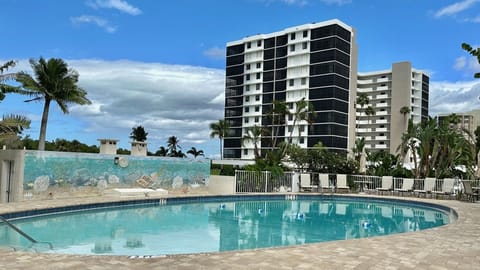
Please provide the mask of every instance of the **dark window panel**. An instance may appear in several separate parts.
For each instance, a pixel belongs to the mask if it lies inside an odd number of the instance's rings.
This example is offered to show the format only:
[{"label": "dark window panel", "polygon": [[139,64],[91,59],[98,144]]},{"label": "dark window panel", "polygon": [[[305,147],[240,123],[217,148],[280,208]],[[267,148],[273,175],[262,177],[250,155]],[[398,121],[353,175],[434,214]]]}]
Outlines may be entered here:
[{"label": "dark window panel", "polygon": [[332,61],[335,60],[348,66],[349,66],[350,61],[350,57],[346,54],[340,51],[335,49],[331,49],[331,50],[316,52],[311,54],[310,59],[310,63],[312,64],[322,62]]},{"label": "dark window panel", "polygon": [[264,82],[273,81],[274,79],[274,72],[272,71],[268,71],[270,72],[264,72],[263,76],[263,80]]},{"label": "dark window panel", "polygon": [[236,45],[227,47],[227,56],[233,55],[240,54],[244,52],[244,45],[242,44],[238,44],[240,45]]},{"label": "dark window panel", "polygon": [[287,59],[286,57],[284,58],[276,59],[276,63],[275,68],[277,69],[286,68],[287,66]]},{"label": "dark window panel", "polygon": [[342,75],[346,77],[349,77],[349,69],[343,65],[339,63],[335,62],[328,62],[326,63],[310,65],[310,76],[311,76],[330,73],[337,73]]},{"label": "dark window panel", "polygon": [[275,85],[275,91],[279,91],[286,90],[286,81],[284,80],[282,81],[277,81]]},{"label": "dark window panel", "polygon": [[274,62],[275,64],[274,60],[269,60],[271,61],[265,61],[264,64],[264,71],[273,70],[274,68]]},{"label": "dark window panel", "polygon": [[282,46],[287,44],[288,40],[287,34],[284,35],[276,37],[276,46],[279,47],[277,46]]},{"label": "dark window panel", "polygon": [[270,49],[268,50],[264,50],[264,60],[266,60],[273,59],[275,56],[275,49]]},{"label": "dark window panel", "polygon": [[341,89],[336,87],[324,87],[320,88],[314,88],[309,90],[309,99],[311,100],[327,98],[335,98],[343,100],[348,102],[349,98],[349,92],[346,90]]},{"label": "dark window panel", "polygon": [[275,80],[281,80],[286,79],[287,74],[287,70],[285,69],[281,69],[283,70],[276,70],[275,73]]},{"label": "dark window panel", "polygon": [[266,93],[273,92],[273,85],[275,84],[271,83],[264,83],[263,86],[263,93]]},{"label": "dark window panel", "polygon": [[237,65],[239,66],[235,66],[227,67],[226,70],[226,76],[230,76],[239,75],[243,73],[244,72],[244,68],[243,65]]},{"label": "dark window panel", "polygon": [[242,64],[244,63],[244,56],[243,54],[241,55],[231,56],[226,58],[226,66],[230,66]]},{"label": "dark window panel", "polygon": [[324,111],[335,110],[341,112],[348,113],[348,103],[346,102],[334,99],[326,99],[324,100],[317,100],[311,101],[311,102],[314,107],[316,111]]},{"label": "dark window panel", "polygon": [[264,43],[264,47],[265,49],[274,47],[275,45],[275,38],[273,37],[271,38],[265,39]]},{"label": "dark window panel", "polygon": [[287,56],[287,46],[283,46],[285,47],[280,47],[276,49],[276,58],[284,57]]}]

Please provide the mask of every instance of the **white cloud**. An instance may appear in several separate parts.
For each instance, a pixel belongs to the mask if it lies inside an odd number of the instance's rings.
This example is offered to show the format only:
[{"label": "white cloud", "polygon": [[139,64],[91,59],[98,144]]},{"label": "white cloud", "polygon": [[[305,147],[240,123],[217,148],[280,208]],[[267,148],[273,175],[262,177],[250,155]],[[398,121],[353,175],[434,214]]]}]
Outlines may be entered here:
[{"label": "white cloud", "polygon": [[470,18],[465,19],[466,22],[476,23],[480,23],[480,16],[476,16],[478,17]]},{"label": "white cloud", "polygon": [[480,82],[476,81],[461,81],[459,82],[431,82],[430,85],[429,115],[434,116],[440,114],[447,114],[455,112],[465,112],[480,108],[480,102],[479,98],[480,92]]},{"label": "white cloud", "polygon": [[102,8],[106,8],[115,9],[128,14],[133,15],[138,15],[142,13],[142,11],[138,8],[131,5],[127,2],[122,0],[96,0],[94,1],[88,1],[86,4],[91,7],[95,9]]},{"label": "white cloud", "polygon": [[88,132],[95,133],[99,137],[105,137],[109,134],[121,134],[124,138],[131,132],[131,128],[136,125],[142,125],[149,134],[149,141],[153,142],[154,148],[165,144],[166,139],[170,136],[175,135],[185,144],[194,144],[203,143],[209,140],[209,124],[223,118],[224,98],[224,71],[220,70],[200,67],[137,62],[124,60],[115,61],[93,60],[66,60],[69,65],[80,73],[79,85],[87,91],[92,104],[87,106],[71,106],[71,115],[81,118],[88,126],[84,129]]},{"label": "white cloud", "polygon": [[464,1],[457,2],[453,4],[447,6],[439,10],[435,13],[435,17],[440,18],[438,17],[447,16],[451,16],[456,14],[469,8],[479,1],[480,0],[462,0]]},{"label": "white cloud", "polygon": [[110,23],[105,19],[96,16],[82,15],[83,16],[73,17],[69,19],[75,24],[87,23],[91,23],[96,25],[102,28],[109,33],[113,33],[118,29],[114,26],[110,25]]},{"label": "white cloud", "polygon": [[462,56],[455,59],[454,69],[459,70],[463,69],[466,65],[466,63],[467,61],[465,56]]},{"label": "white cloud", "polygon": [[224,48],[214,47],[213,47],[204,51],[204,55],[205,55],[211,58],[216,59],[224,59],[226,54]]}]

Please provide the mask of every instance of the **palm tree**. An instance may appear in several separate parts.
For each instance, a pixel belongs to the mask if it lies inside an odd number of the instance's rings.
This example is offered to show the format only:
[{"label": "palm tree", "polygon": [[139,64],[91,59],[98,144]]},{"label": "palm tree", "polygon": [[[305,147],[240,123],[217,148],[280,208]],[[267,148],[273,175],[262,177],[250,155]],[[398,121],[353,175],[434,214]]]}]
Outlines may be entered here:
[{"label": "palm tree", "polygon": [[137,126],[132,128],[132,132],[130,134],[130,138],[135,141],[139,142],[143,142],[147,140],[147,136],[148,134],[145,130],[143,126]]},{"label": "palm tree", "polygon": [[[293,130],[298,122],[302,121],[306,121],[309,124],[311,124],[311,120],[310,117],[312,114],[314,118],[316,114],[314,110],[313,105],[309,102],[304,99],[306,98],[302,98],[302,99],[295,102],[295,111],[292,113],[293,117],[293,127],[290,132],[290,142],[293,134]],[[299,128],[299,138],[301,137],[301,133]]]},{"label": "palm tree", "polygon": [[[29,128],[30,124],[30,120],[24,116],[20,115],[15,115],[4,115],[2,120],[0,122],[0,139],[2,140],[15,138],[25,129]],[[17,73],[12,73],[4,74],[4,71],[11,67],[15,66],[15,61],[8,61],[0,66],[0,101],[4,99],[6,93],[21,93],[22,91],[17,88],[3,83],[5,81],[16,78]]]},{"label": "palm tree", "polygon": [[411,153],[414,165],[413,171],[415,178],[419,178],[419,174],[417,158],[418,148],[418,140],[417,135],[419,127],[418,125],[414,124],[412,119],[409,119],[406,132],[402,134],[401,140],[401,144],[398,146],[397,151],[399,151],[405,163],[406,154],[410,152]]},{"label": "palm tree", "polygon": [[164,157],[168,155],[168,149],[167,149],[163,146],[161,146],[155,153],[156,156],[164,156]]},{"label": "palm tree", "polygon": [[[180,149],[181,149],[181,146],[179,144],[180,140],[175,136],[172,136],[168,138],[167,142],[167,146],[169,150],[169,156],[178,156],[177,148]],[[183,152],[182,154],[184,155]]]},{"label": "palm tree", "polygon": [[355,140],[355,144],[353,148],[352,149],[353,154],[354,152],[355,159],[358,163],[359,162],[362,154],[364,150],[365,144],[365,139],[363,136],[362,138],[358,138]]},{"label": "palm tree", "polygon": [[210,137],[213,138],[218,137],[220,142],[220,156],[222,160],[223,158],[223,140],[228,134],[230,127],[229,123],[227,121],[223,120],[219,120],[218,122],[211,123],[210,126],[211,134],[210,132]]},{"label": "palm tree", "polygon": [[30,64],[33,70],[35,78],[26,73],[20,72],[15,79],[20,83],[23,90],[25,90],[33,98],[25,102],[44,100],[44,104],[39,137],[39,145],[38,150],[45,150],[45,144],[48,116],[51,102],[55,101],[58,105],[64,114],[69,113],[68,104],[78,104],[80,105],[91,104],[91,102],[86,96],[88,93],[77,85],[79,75],[74,69],[69,69],[67,64],[61,59],[56,58],[52,58],[47,61],[43,58],[40,58],[37,63],[34,59],[30,59]]},{"label": "palm tree", "polygon": [[250,142],[254,145],[254,156],[256,160],[260,158],[261,156],[258,145],[261,141],[262,136],[264,133],[264,131],[262,127],[255,125],[255,126],[248,128],[246,133],[242,138],[242,144],[244,144]]},{"label": "palm tree", "polygon": [[370,124],[370,117],[374,115],[375,115],[375,108],[374,110],[372,106],[368,106],[365,110],[365,114],[367,115],[369,124]]},{"label": "palm tree", "polygon": [[412,111],[411,110],[409,106],[403,106],[402,108],[401,106],[400,112],[404,117],[404,121],[406,126],[408,125],[407,120],[407,116],[406,118],[407,114],[408,114]]},{"label": "palm tree", "polygon": [[277,146],[277,142],[279,134],[280,128],[284,126],[286,121],[285,120],[286,116],[290,113],[286,103],[284,101],[274,100],[273,103],[273,108],[268,114],[271,120],[271,130],[270,134],[272,137],[272,150],[276,148]]},{"label": "palm tree", "polygon": [[202,150],[198,150],[194,147],[191,147],[191,149],[187,151],[187,154],[190,154],[194,156],[194,158],[197,158],[199,156],[204,156],[204,151]]}]

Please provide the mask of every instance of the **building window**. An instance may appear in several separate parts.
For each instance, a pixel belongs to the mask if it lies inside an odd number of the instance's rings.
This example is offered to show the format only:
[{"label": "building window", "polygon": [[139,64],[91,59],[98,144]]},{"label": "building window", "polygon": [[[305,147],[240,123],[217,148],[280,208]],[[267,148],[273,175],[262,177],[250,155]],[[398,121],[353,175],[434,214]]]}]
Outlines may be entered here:
[{"label": "building window", "polygon": [[246,76],[246,80],[250,80],[250,74],[247,74]]},{"label": "building window", "polygon": [[250,64],[246,64],[246,70],[250,70],[251,66]]},{"label": "building window", "polygon": [[245,87],[246,91],[249,91],[250,89],[250,85],[246,85]]},{"label": "building window", "polygon": [[258,123],[259,122],[259,118],[257,115],[254,119],[255,123]]},{"label": "building window", "polygon": [[293,126],[288,126],[288,132],[292,132],[293,130]]},{"label": "building window", "polygon": [[291,114],[288,115],[288,120],[291,121],[293,121],[293,115]]},{"label": "building window", "polygon": [[260,106],[255,106],[255,112],[259,112]]},{"label": "building window", "polygon": [[307,49],[308,45],[307,42],[303,42],[302,45],[302,49],[305,49],[303,50]]},{"label": "building window", "polygon": [[255,98],[256,101],[259,101],[260,99],[260,95],[256,95]]},{"label": "building window", "polygon": [[256,75],[256,79],[260,79],[261,77],[261,73],[257,73]]},{"label": "building window", "polygon": [[299,132],[304,132],[305,128],[305,126],[301,125],[303,126],[299,126]]},{"label": "building window", "polygon": [[246,96],[245,99],[246,102],[249,102],[249,96]]},{"label": "building window", "polygon": [[251,42],[247,42],[247,49],[250,49],[251,47]]},{"label": "building window", "polygon": [[384,125],[380,125],[380,128],[384,128],[385,126]]},{"label": "building window", "polygon": [[249,111],[249,107],[245,107],[245,113],[248,113]]},{"label": "building window", "polygon": [[379,136],[384,136],[384,133],[380,133]]},{"label": "building window", "polygon": [[256,64],[256,68],[259,69],[261,68],[261,63],[259,62]]},{"label": "building window", "polygon": [[380,141],[379,144],[382,145],[385,143],[382,141]]},{"label": "building window", "polygon": [[260,84],[256,84],[256,90],[260,90]]},{"label": "building window", "polygon": [[290,45],[290,50],[291,52],[295,51],[295,44],[291,44],[293,45]]},{"label": "building window", "polygon": [[294,79],[290,79],[289,82],[289,86],[294,86]]},{"label": "building window", "polygon": [[301,85],[305,85],[306,83],[306,78],[301,78]]},{"label": "building window", "polygon": [[293,109],[293,103],[288,103],[288,105],[289,109]]},{"label": "building window", "polygon": [[304,30],[303,32],[303,36],[304,38],[308,37],[308,30]]},{"label": "building window", "polygon": [[243,151],[244,155],[248,155],[248,149],[244,149]]},{"label": "building window", "polygon": [[295,33],[291,33],[290,38],[291,40],[295,40],[296,36]]},{"label": "building window", "polygon": [[262,42],[263,41],[259,40],[257,42],[257,47],[261,47],[262,46]]},{"label": "building window", "polygon": [[244,123],[249,123],[249,118],[247,116],[244,120]]},{"label": "building window", "polygon": [[304,142],[304,137],[301,137],[299,142],[301,143],[299,144],[303,144]]}]

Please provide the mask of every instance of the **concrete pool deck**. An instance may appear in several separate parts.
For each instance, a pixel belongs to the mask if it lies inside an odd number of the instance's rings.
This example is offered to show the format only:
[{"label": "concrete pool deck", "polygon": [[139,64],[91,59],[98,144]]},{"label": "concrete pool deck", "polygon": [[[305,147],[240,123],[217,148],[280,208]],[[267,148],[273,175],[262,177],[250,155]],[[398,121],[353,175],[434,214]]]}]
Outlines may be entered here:
[{"label": "concrete pool deck", "polygon": [[[125,256],[88,256],[53,254],[41,254],[11,251],[6,249],[0,249],[0,265],[2,269],[117,269],[230,269],[373,269],[480,269],[480,203],[472,203],[449,200],[420,199],[407,197],[407,200],[428,202],[447,206],[458,212],[458,220],[448,225],[418,232],[405,233],[388,236],[319,243],[297,246],[243,251],[185,255],[177,255],[149,258],[129,258]],[[93,197],[33,201],[5,204],[0,204],[0,214],[10,212],[59,206],[125,200],[121,198],[99,196]]]}]

